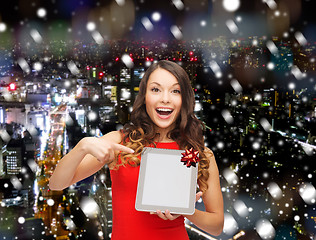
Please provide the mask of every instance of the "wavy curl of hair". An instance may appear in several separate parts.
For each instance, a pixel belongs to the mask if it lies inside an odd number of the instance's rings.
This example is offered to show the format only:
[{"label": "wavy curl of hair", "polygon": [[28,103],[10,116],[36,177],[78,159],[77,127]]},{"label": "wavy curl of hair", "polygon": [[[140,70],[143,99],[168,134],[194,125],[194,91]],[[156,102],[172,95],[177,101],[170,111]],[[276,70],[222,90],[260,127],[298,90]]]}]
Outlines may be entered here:
[{"label": "wavy curl of hair", "polygon": [[180,149],[188,149],[192,148],[199,151],[199,157],[201,160],[198,165],[198,184],[201,191],[204,192],[208,187],[207,181],[209,177],[209,162],[204,153],[204,143],[203,132],[204,126],[201,121],[197,119],[194,113],[194,108],[195,102],[194,93],[188,76],[184,69],[172,61],[162,60],[153,64],[147,69],[139,85],[139,92],[134,103],[130,123],[125,124],[121,131],[122,137],[122,144],[136,151],[132,154],[122,152],[119,154],[120,160],[116,164],[115,169],[121,166],[129,165],[134,167],[139,165],[140,161],[139,157],[144,147],[149,146],[155,147],[156,146],[154,141],[159,133],[155,133],[154,124],[147,113],[145,105],[145,99],[147,84],[149,78],[152,72],[159,68],[166,70],[176,77],[180,85],[182,101],[182,104],[179,116],[176,121],[176,127],[168,133],[168,137],[174,140],[179,145]]}]

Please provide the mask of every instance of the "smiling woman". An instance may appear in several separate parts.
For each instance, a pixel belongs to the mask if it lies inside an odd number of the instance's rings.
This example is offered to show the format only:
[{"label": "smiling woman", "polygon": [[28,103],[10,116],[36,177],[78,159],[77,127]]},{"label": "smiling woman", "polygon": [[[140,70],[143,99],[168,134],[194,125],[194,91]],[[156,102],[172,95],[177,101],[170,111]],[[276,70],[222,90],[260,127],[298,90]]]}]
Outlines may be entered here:
[{"label": "smiling woman", "polygon": [[[161,227],[165,229],[164,234],[154,239],[187,239],[183,226],[183,216],[170,214],[166,209],[164,214],[159,210],[155,213],[163,220],[175,220],[173,224],[160,222],[134,210],[134,200],[130,197],[135,195],[137,185],[138,171],[134,173],[134,169],[139,167],[141,152],[145,146],[153,146],[158,148],[179,149],[196,149],[199,153],[201,161],[198,166],[198,184],[201,192],[197,194],[197,200],[203,194],[203,199],[206,209],[205,213],[197,210],[192,216],[186,216],[189,220],[204,230],[214,235],[220,235],[223,225],[223,204],[219,181],[219,175],[214,156],[210,149],[204,147],[204,143],[201,123],[194,114],[195,99],[188,75],[179,65],[173,62],[163,60],[151,65],[147,70],[140,84],[139,93],[133,106],[133,111],[131,115],[131,123],[125,125],[122,131],[123,138],[122,144],[134,150],[133,154],[121,152],[116,163],[111,166],[113,209],[113,238],[122,239],[132,232],[142,239],[153,236],[157,230],[151,226]],[[126,222],[136,222],[143,223],[142,227],[134,225],[126,226],[118,223],[123,217]],[[120,208],[123,202],[119,199],[125,199],[124,203],[130,210]],[[123,190],[122,186],[128,186],[128,190]]]},{"label": "smiling woman", "polygon": [[[189,240],[184,223],[184,217],[202,229],[214,235],[218,235],[222,232],[224,219],[223,208],[223,202],[220,185],[218,169],[212,151],[204,146],[204,141],[201,121],[197,119],[194,113],[195,97],[187,73],[177,63],[163,60],[151,65],[144,74],[139,87],[139,93],[134,103],[131,115],[131,122],[125,125],[122,130],[109,133],[100,138],[83,138],[58,164],[50,180],[50,188],[54,190],[62,189],[98,171],[104,164],[108,164],[111,171],[113,218],[112,239],[118,240],[123,239],[146,239],[161,240],[170,239]],[[197,180],[200,192],[196,193],[196,201],[202,196],[206,211],[195,210],[194,214],[188,216],[173,214],[167,209],[161,209],[152,214],[135,210],[135,204],[141,156],[144,147],[152,147],[168,149],[187,150],[192,148],[199,153],[198,175]]]},{"label": "smiling woman", "polygon": [[[146,110],[149,116],[155,125],[155,131],[161,135],[159,136],[166,136],[166,139],[159,139],[159,142],[168,141],[167,133],[175,127],[176,120],[180,113],[182,101],[180,86],[177,79],[169,72],[166,70],[159,68],[150,75],[147,86],[145,100]],[[164,135],[161,131],[165,131]]]},{"label": "smiling woman", "polygon": [[[195,103],[194,94],[190,83],[190,79],[184,69],[174,62],[162,60],[157,63],[153,64],[149,67],[144,75],[139,87],[139,93],[133,105],[133,111],[131,115],[131,124],[127,124],[124,129],[124,135],[127,140],[127,147],[134,143],[133,149],[137,149],[136,154],[140,154],[143,146],[149,145],[155,142],[176,141],[184,149],[187,147],[192,147],[196,149],[204,149],[204,143],[201,123],[194,114],[194,109]],[[128,156],[129,162],[139,163],[138,157]],[[122,164],[125,164],[125,155],[123,154]],[[130,140],[135,138],[141,140],[134,142]],[[138,150],[136,146],[140,147]]]}]

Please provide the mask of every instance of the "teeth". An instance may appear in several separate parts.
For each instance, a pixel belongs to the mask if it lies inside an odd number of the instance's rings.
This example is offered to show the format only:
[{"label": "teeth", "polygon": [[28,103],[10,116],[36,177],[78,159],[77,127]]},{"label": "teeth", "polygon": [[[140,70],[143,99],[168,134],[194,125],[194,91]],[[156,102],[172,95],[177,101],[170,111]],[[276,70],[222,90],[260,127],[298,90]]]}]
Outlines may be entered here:
[{"label": "teeth", "polygon": [[169,111],[171,112],[173,110],[169,109],[161,108],[157,108],[158,111],[170,112]]}]

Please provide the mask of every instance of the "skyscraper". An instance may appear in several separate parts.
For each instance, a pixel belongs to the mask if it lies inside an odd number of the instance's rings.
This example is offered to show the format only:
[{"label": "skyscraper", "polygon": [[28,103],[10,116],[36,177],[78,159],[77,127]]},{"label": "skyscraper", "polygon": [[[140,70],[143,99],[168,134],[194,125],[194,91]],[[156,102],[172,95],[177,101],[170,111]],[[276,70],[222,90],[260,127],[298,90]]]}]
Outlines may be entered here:
[{"label": "skyscraper", "polygon": [[5,157],[6,165],[5,163],[4,171],[5,171],[7,175],[16,175],[20,173],[22,169],[23,147],[23,143],[21,139],[17,139],[13,140],[13,138],[8,144],[6,148]]}]

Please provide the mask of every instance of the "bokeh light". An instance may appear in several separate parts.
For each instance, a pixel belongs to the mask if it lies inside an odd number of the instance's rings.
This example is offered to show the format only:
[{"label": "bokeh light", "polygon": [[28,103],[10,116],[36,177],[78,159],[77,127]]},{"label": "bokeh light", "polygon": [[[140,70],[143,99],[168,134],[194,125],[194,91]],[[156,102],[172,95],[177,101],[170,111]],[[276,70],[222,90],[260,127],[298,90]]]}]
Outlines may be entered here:
[{"label": "bokeh light", "polygon": [[53,199],[48,199],[47,202],[48,206],[53,206],[55,202]]},{"label": "bokeh light", "polygon": [[93,22],[88,22],[86,26],[87,30],[92,32],[93,31],[96,29],[96,24]]},{"label": "bokeh light", "polygon": [[18,220],[19,225],[20,224],[24,224],[25,222],[25,218],[23,217],[19,217]]},{"label": "bokeh light", "polygon": [[2,32],[6,31],[7,27],[5,23],[0,23],[0,32]]},{"label": "bokeh light", "polygon": [[153,12],[151,18],[152,16],[152,20],[156,22],[160,21],[161,17],[161,14],[158,12]]},{"label": "bokeh light", "polygon": [[223,0],[223,5],[224,9],[230,12],[233,12],[237,10],[240,6],[240,0]]},{"label": "bokeh light", "polygon": [[46,9],[44,8],[39,8],[37,11],[37,16],[41,18],[42,18],[46,17],[47,13]]}]

